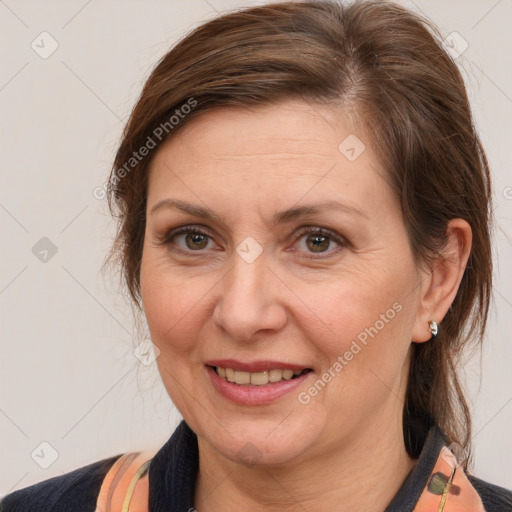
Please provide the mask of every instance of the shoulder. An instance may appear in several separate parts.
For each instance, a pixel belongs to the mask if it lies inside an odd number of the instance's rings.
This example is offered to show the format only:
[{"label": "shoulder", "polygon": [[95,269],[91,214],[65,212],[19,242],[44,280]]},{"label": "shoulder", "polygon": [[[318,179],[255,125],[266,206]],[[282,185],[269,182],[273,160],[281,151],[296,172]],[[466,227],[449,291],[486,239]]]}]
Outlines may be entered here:
[{"label": "shoulder", "polygon": [[115,462],[121,455],[116,456],[98,461],[60,476],[51,478],[4,496],[0,503],[0,512],[56,512],[73,510],[75,512],[94,512],[98,496],[104,477]]},{"label": "shoulder", "polygon": [[486,512],[512,512],[512,491],[487,482],[468,474],[468,478],[471,484],[480,496]]}]

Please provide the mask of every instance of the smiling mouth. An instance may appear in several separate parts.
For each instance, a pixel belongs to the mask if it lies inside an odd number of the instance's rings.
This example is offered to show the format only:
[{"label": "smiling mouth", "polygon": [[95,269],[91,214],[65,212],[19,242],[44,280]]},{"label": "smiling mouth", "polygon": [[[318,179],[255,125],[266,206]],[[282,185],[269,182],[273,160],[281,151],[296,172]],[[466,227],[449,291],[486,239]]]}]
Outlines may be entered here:
[{"label": "smiling mouth", "polygon": [[309,368],[300,370],[282,369],[273,369],[256,372],[239,371],[231,368],[226,368],[215,366],[211,366],[218,376],[224,379],[228,382],[244,386],[264,386],[277,383],[283,381],[287,381],[295,379],[304,374],[313,371]]}]

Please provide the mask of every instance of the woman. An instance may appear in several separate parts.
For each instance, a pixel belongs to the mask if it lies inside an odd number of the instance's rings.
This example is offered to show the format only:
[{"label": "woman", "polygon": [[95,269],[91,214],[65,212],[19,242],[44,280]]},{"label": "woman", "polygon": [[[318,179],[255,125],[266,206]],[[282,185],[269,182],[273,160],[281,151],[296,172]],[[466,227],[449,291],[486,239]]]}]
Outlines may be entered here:
[{"label": "woman", "polygon": [[136,453],[110,458],[4,497],[1,510],[40,510],[43,500],[50,510],[140,510],[161,511],[298,510],[401,511],[512,510],[512,493],[469,475],[471,417],[456,375],[458,357],[470,341],[483,336],[491,291],[490,180],[485,155],[472,123],[468,102],[460,72],[425,22],[398,5],[384,2],[364,2],[345,7],[329,2],[271,4],[223,16],[196,29],[165,56],[149,78],[127,124],[108,187],[112,209],[121,222],[112,255],[119,258],[130,295],[144,313],[159,356],[157,362],[166,389],[185,420],[157,454]]}]

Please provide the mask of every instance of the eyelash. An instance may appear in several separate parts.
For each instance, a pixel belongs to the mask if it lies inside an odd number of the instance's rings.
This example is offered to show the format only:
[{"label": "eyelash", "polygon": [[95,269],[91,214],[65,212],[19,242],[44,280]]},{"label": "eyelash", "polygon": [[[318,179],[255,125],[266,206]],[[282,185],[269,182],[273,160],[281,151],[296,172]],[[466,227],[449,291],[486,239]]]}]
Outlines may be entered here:
[{"label": "eyelash", "polygon": [[[294,244],[304,236],[307,235],[312,234],[324,236],[337,244],[341,247],[348,247],[349,243],[347,240],[334,232],[324,228],[311,226],[305,226],[300,229],[294,240]],[[171,245],[174,238],[181,234],[199,234],[208,237],[211,241],[212,238],[209,233],[194,226],[182,226],[182,227],[174,229],[165,234],[159,241],[159,244],[167,246]],[[307,257],[311,259],[321,259],[340,251],[333,250],[325,252],[317,253],[317,255],[311,251]],[[203,250],[194,251],[190,250],[185,250],[175,246],[175,250],[190,256],[194,255],[194,252],[201,253]]]}]

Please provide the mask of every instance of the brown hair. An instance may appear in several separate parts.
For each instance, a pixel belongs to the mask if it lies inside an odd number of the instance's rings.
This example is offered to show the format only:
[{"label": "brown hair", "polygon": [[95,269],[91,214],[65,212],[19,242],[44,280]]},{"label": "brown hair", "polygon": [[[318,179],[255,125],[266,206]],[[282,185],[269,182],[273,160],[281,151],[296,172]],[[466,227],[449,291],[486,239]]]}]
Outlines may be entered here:
[{"label": "brown hair", "polygon": [[[471,428],[470,413],[456,373],[460,354],[470,340],[482,340],[490,301],[492,269],[490,233],[490,178],[486,158],[473,124],[463,80],[457,66],[445,52],[436,29],[425,20],[396,4],[381,1],[357,2],[346,6],[327,1],[278,3],[232,12],[207,22],[185,37],[161,59],[148,79],[127,123],[110,178],[108,199],[112,214],[118,217],[118,231],[110,259],[121,264],[124,281],[135,304],[140,308],[140,269],[144,236],[149,165],[160,144],[201,113],[228,105],[248,109],[294,97],[326,105],[351,107],[364,127],[400,199],[413,253],[418,264],[430,264],[446,242],[446,223],[455,218],[465,219],[473,230],[473,246],[457,296],[442,323],[438,336],[426,343],[413,343],[411,363],[403,419],[405,445],[411,457],[418,457],[429,428],[437,423],[450,443],[455,441],[469,452]],[[151,148],[145,157],[133,155],[144,147]]]}]

